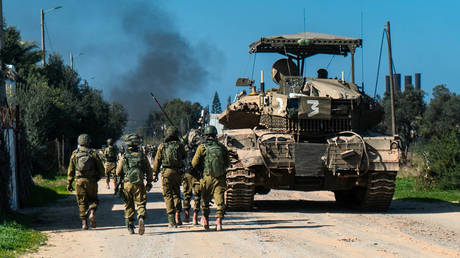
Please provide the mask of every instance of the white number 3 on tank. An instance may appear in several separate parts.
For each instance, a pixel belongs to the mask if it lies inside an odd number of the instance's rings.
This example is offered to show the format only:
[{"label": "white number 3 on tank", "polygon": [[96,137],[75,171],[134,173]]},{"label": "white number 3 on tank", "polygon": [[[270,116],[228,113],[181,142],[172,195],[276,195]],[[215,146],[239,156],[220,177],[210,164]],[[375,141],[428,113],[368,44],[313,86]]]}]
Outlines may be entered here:
[{"label": "white number 3 on tank", "polygon": [[315,115],[319,114],[319,109],[318,104],[319,106],[319,100],[307,100],[307,104],[311,104],[311,110],[312,110],[309,114],[308,112],[308,117],[311,117]]}]

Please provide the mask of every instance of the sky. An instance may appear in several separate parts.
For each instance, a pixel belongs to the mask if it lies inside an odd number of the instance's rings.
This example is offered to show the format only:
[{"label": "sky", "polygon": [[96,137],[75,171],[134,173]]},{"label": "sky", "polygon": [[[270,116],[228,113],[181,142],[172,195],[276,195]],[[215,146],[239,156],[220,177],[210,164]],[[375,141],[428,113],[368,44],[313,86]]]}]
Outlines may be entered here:
[{"label": "sky", "polygon": [[[443,83],[452,91],[460,93],[460,86],[456,77],[459,67],[457,63],[460,56],[460,20],[458,16],[460,1],[417,1],[413,0],[361,1],[326,0],[322,1],[275,0],[253,1],[234,0],[230,1],[126,0],[3,0],[3,14],[8,25],[16,26],[25,41],[36,41],[40,46],[40,9],[49,10],[58,5],[62,8],[45,13],[47,53],[58,52],[68,64],[70,52],[74,54],[74,67],[90,85],[101,90],[107,100],[121,102],[129,106],[131,120],[142,120],[155,105],[148,95],[152,92],[163,102],[171,98],[178,97],[205,105],[210,104],[216,90],[223,105],[243,88],[235,87],[236,78],[248,76],[255,79],[258,85],[261,70],[265,71],[266,88],[275,87],[270,75],[271,65],[282,56],[277,54],[248,55],[248,45],[262,37],[309,31],[363,38],[363,48],[358,50],[356,57],[356,80],[358,84],[364,83],[366,92],[372,97],[374,93],[381,36],[386,22],[390,20],[394,63],[396,72],[405,75],[422,74],[421,86],[429,99],[432,87]],[[329,75],[335,77],[344,71],[346,79],[350,79],[350,57],[315,56],[306,60],[306,76],[314,76],[317,69],[328,66]],[[388,73],[388,60],[385,44],[377,93],[382,95],[384,90],[384,75]]]}]

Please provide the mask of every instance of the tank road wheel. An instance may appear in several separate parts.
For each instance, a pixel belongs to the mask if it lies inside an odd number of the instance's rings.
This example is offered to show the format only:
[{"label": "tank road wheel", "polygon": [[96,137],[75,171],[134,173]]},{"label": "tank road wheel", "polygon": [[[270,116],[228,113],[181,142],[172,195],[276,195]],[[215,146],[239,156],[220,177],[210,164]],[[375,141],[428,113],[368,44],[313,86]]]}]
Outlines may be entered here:
[{"label": "tank road wheel", "polygon": [[367,188],[360,187],[355,189],[355,194],[358,205],[360,209],[367,211],[384,212],[388,210],[390,206],[393,196],[395,188],[396,171],[382,171],[384,172],[369,171],[368,174],[369,178]]},{"label": "tank road wheel", "polygon": [[226,180],[227,184],[227,189],[225,193],[225,203],[228,210],[249,210],[252,208],[254,199],[255,191],[254,183],[255,175],[251,170],[239,167],[234,167],[227,170]]}]

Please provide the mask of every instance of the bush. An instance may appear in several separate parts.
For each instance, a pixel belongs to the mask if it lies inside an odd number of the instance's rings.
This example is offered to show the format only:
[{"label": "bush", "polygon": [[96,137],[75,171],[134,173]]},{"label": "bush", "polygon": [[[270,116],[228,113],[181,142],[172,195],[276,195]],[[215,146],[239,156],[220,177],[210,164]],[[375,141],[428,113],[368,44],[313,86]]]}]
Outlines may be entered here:
[{"label": "bush", "polygon": [[424,158],[423,170],[419,180],[424,188],[450,190],[460,189],[460,128],[454,128],[449,131],[439,136],[433,136],[421,150],[421,154]]}]

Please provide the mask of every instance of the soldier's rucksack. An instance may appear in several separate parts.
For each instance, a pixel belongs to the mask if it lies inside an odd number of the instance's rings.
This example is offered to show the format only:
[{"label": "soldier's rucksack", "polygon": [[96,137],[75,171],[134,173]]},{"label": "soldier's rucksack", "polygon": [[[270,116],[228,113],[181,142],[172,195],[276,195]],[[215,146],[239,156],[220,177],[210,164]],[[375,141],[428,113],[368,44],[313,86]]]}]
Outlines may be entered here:
[{"label": "soldier's rucksack", "polygon": [[183,157],[180,149],[181,149],[182,145],[181,143],[176,141],[174,141],[170,142],[164,143],[163,152],[162,166],[168,168],[182,168],[184,165]]},{"label": "soldier's rucksack", "polygon": [[211,142],[213,143],[209,143],[205,144],[206,154],[204,160],[204,170],[208,172],[211,176],[216,177],[223,176],[226,172],[225,162],[224,155],[224,150],[222,146],[215,142]]},{"label": "soldier's rucksack", "polygon": [[77,149],[75,153],[75,160],[76,160],[75,164],[76,176],[79,177],[91,177],[95,175],[96,166],[95,161],[93,157],[93,153],[91,150],[85,151],[83,151],[79,149]]},{"label": "soldier's rucksack", "polygon": [[108,162],[116,162],[117,160],[118,151],[116,147],[114,146],[109,146],[106,154],[105,157]]},{"label": "soldier's rucksack", "polygon": [[131,153],[126,153],[124,156],[124,165],[123,163],[124,176],[125,180],[126,180],[134,184],[143,181],[142,164],[143,154],[140,152],[133,152]]}]

